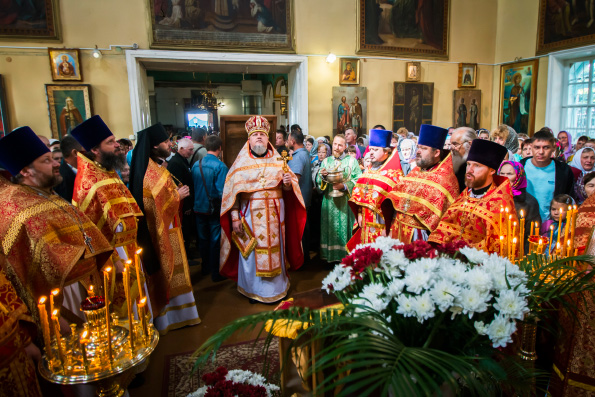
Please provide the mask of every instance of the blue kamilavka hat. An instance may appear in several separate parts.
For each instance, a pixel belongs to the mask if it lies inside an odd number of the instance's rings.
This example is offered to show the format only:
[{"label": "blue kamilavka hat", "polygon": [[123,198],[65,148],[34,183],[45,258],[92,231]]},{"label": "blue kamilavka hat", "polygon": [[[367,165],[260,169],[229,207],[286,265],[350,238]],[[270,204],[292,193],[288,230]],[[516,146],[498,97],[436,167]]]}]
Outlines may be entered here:
[{"label": "blue kamilavka hat", "polygon": [[72,130],[71,134],[83,147],[87,151],[89,151],[100,144],[104,140],[113,135],[111,131],[103,121],[100,116],[96,115],[84,121]]},{"label": "blue kamilavka hat", "polygon": [[420,130],[418,141],[418,145],[428,146],[437,149],[443,149],[446,138],[449,130],[443,128],[431,125],[426,124],[422,124]]},{"label": "blue kamilavka hat", "polygon": [[390,147],[392,136],[392,131],[385,130],[379,129],[373,129],[369,131],[370,137],[369,146],[381,147],[386,148]]},{"label": "blue kamilavka hat", "polygon": [[41,141],[30,127],[24,126],[14,130],[3,138],[0,139],[0,164],[14,176],[15,176],[25,167],[44,154],[50,152],[49,148]]}]

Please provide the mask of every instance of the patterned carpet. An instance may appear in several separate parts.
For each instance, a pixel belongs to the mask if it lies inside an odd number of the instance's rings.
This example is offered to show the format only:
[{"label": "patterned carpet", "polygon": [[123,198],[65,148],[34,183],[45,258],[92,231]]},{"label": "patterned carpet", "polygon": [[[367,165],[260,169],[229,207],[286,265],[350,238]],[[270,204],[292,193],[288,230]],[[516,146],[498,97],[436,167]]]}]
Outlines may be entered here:
[{"label": "patterned carpet", "polygon": [[[211,372],[221,365],[229,369],[238,369],[249,370],[256,373],[262,372],[265,357],[263,353],[264,339],[258,339],[255,345],[254,340],[235,344],[225,345],[218,350],[216,362],[209,361],[206,365],[191,373],[195,360],[191,357],[194,351],[166,356],[162,396],[173,397],[182,397],[196,390],[202,385],[201,378],[203,374]],[[269,369],[269,380],[273,383],[279,383],[279,377],[278,373],[280,365],[278,342],[278,338],[274,338],[271,343],[268,360]]]}]

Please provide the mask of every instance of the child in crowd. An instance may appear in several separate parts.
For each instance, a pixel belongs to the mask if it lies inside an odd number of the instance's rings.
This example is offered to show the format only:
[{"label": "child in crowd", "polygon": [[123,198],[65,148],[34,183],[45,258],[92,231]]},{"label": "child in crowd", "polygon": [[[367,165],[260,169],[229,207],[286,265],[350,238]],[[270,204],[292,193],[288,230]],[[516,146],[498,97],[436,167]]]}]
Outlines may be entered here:
[{"label": "child in crowd", "polygon": [[574,199],[568,195],[564,194],[559,194],[552,199],[550,206],[550,218],[542,224],[540,231],[541,235],[550,238],[551,228],[553,225],[553,236],[552,241],[550,241],[549,253],[553,252],[556,248],[556,244],[558,235],[559,222],[562,221],[561,230],[562,235],[566,224],[566,215],[568,211],[568,205],[575,205]]},{"label": "child in crowd", "polygon": [[355,159],[357,159],[357,150],[355,146],[348,146],[347,149],[347,154]]}]

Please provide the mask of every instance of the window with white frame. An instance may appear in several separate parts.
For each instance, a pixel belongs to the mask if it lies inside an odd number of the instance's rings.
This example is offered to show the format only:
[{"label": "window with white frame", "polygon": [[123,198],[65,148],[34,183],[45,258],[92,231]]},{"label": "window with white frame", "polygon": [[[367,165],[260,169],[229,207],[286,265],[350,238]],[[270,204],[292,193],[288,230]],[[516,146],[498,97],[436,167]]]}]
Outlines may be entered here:
[{"label": "window with white frame", "polygon": [[565,80],[562,107],[562,122],[561,129],[569,132],[572,136],[574,143],[581,135],[586,135],[592,138],[595,137],[595,97],[594,93],[595,69],[595,57],[590,59],[572,60],[567,62],[565,70],[566,71]]}]

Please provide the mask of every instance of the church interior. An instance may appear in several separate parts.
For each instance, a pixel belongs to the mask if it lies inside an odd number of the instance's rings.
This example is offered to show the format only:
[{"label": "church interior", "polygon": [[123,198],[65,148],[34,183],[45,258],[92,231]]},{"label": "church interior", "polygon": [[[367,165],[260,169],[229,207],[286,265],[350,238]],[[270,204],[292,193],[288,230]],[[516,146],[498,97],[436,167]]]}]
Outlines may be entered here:
[{"label": "church interior", "polygon": [[[359,95],[364,108],[361,129],[362,135],[378,124],[395,131],[404,126],[418,134],[419,122],[447,128],[464,125],[459,123],[461,98],[473,98],[480,105],[475,127],[493,131],[511,115],[504,104],[505,84],[511,84],[505,69],[517,63],[530,62],[531,103],[523,114],[529,114],[521,129],[530,136],[545,125],[555,131],[566,130],[595,139],[595,98],[589,81],[581,88],[587,104],[572,104],[568,90],[570,68],[579,61],[595,66],[595,33],[568,40],[570,44],[550,50],[538,44],[541,30],[561,21],[544,20],[544,6],[555,1],[537,0],[270,0],[232,0],[226,1],[186,0],[87,1],[75,0],[41,0],[36,2],[55,14],[57,38],[13,33],[27,28],[27,20],[11,31],[9,20],[19,1],[0,2],[0,137],[18,127],[27,126],[40,135],[60,140],[71,130],[61,123],[60,111],[66,100],[60,90],[71,90],[81,97],[75,101],[85,119],[99,114],[117,138],[136,140],[135,133],[159,122],[178,132],[201,126],[225,134],[223,122],[237,115],[273,115],[277,126],[299,124],[304,134],[315,138],[337,135],[337,111],[342,95]],[[200,258],[189,256],[189,272],[201,324],[164,333],[147,363],[141,384],[128,390],[130,396],[185,396],[199,387],[189,373],[179,375],[188,368],[172,357],[192,352],[230,322],[244,316],[273,310],[277,305],[254,304],[238,293],[232,280],[216,283],[200,272]],[[180,22],[158,23],[175,17],[175,9],[184,4],[183,12],[206,9],[208,22],[222,3],[246,8],[263,3],[286,6],[288,42],[284,48],[268,42],[266,37],[251,47],[232,37],[228,42],[196,43],[182,33],[170,40],[163,39],[164,26],[175,31]],[[382,13],[398,5],[429,3],[446,13],[441,54],[426,50],[428,46],[418,38],[401,40],[403,47],[388,49],[364,43],[364,15],[370,2]],[[289,275],[291,287],[286,297],[320,288],[332,266],[313,260]],[[421,119],[412,125],[408,120],[411,110],[397,102],[397,83],[431,83],[429,103],[424,102]],[[57,78],[49,51],[75,53],[79,79]],[[343,58],[357,65],[357,83],[347,84],[342,80]],[[205,31],[218,33],[214,37],[244,33],[241,26],[229,29],[216,22]],[[263,336],[254,331],[234,334],[225,344],[243,343]],[[582,2],[558,0],[569,15],[561,17],[572,21],[572,7]],[[473,67],[473,84],[464,81],[463,64]],[[48,383],[43,387],[54,395],[69,393]],[[224,144],[237,146],[236,154],[245,141],[232,142],[224,139]],[[381,37],[395,37],[388,28]],[[585,113],[570,113],[581,105]],[[234,159],[224,158],[224,162],[230,167]],[[158,5],[164,12],[158,17]]]}]

